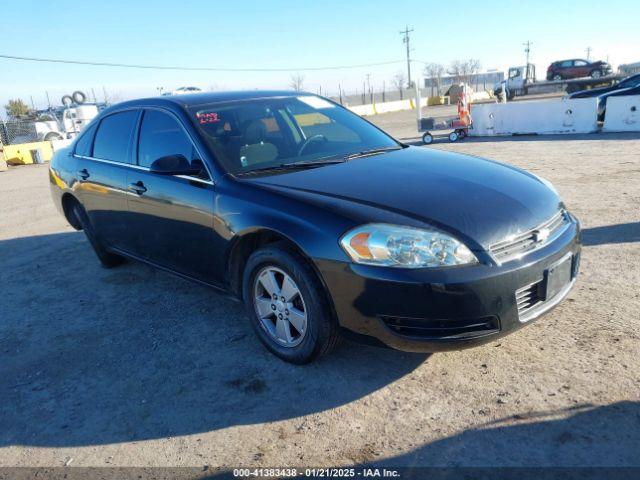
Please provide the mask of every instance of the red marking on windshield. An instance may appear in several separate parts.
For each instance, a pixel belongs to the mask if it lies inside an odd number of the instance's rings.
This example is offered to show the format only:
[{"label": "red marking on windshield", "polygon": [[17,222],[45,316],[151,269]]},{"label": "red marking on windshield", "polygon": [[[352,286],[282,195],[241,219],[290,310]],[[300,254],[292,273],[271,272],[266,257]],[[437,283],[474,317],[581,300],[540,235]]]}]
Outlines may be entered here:
[{"label": "red marking on windshield", "polygon": [[220,121],[220,119],[217,113],[213,112],[208,112],[204,113],[199,113],[196,115],[198,120],[201,125],[206,124],[212,123],[216,123]]}]

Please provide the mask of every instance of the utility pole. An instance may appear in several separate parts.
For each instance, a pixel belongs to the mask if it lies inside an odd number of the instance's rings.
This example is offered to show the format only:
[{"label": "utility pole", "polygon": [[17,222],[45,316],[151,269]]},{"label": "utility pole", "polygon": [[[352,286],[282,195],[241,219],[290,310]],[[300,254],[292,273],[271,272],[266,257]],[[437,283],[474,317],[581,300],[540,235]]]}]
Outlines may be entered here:
[{"label": "utility pole", "polygon": [[591,55],[592,49],[589,45],[586,49],[587,60],[590,61],[591,59]]},{"label": "utility pole", "polygon": [[51,108],[51,104],[49,95],[48,91],[45,91],[46,96],[47,100],[47,102],[49,109]]},{"label": "utility pole", "polygon": [[523,43],[523,44],[525,47],[526,59],[526,61],[527,69],[530,61],[530,53],[532,42],[528,40],[527,42]]},{"label": "utility pole", "polygon": [[371,85],[370,81],[371,75],[369,72],[367,75],[366,73],[367,90],[368,88],[370,99],[370,103],[373,104],[373,93],[371,89]]},{"label": "utility pole", "polygon": [[411,29],[408,29],[408,26],[405,26],[405,30],[398,32],[404,36],[403,41],[406,45],[407,72],[408,84],[407,88],[411,88],[410,87],[412,83],[411,78],[410,55],[410,38],[409,34],[415,30]]}]

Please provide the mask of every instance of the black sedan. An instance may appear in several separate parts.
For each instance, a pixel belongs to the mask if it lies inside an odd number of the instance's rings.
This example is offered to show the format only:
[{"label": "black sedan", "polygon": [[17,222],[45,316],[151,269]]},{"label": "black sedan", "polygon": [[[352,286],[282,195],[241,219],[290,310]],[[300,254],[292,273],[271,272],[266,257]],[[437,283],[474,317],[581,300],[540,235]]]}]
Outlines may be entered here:
[{"label": "black sedan", "polygon": [[162,97],[125,102],[103,111],[68,148],[57,153],[50,164],[50,176],[54,201],[72,226],[84,231],[104,267],[114,267],[129,257],[212,287],[245,302],[258,338],[277,356],[294,363],[306,363],[331,350],[343,335],[408,351],[437,351],[483,344],[522,327],[557,305],[575,284],[580,258],[580,226],[548,182],[525,171],[492,161],[401,144],[365,120],[329,100],[310,94],[254,91]]},{"label": "black sedan", "polygon": [[640,95],[640,74],[636,74],[628,77],[622,80],[617,84],[607,87],[585,90],[573,93],[567,97],[571,99],[578,98],[589,98],[598,97],[598,104],[597,108],[599,121],[604,121],[606,110],[607,98],[614,96]]}]

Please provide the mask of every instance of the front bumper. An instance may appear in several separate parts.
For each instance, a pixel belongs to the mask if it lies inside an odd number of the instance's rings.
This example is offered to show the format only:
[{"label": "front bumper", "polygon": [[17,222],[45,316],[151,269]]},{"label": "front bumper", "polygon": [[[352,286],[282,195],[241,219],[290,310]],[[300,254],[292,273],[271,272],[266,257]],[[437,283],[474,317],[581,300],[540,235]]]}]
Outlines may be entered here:
[{"label": "front bumper", "polygon": [[[519,329],[555,307],[569,292],[573,286],[578,272],[581,248],[579,223],[572,218],[571,225],[551,243],[526,255],[521,259],[507,262],[501,265],[488,261],[472,266],[431,269],[397,269],[323,260],[316,262],[331,296],[341,326],[355,337],[401,350],[416,352],[431,352],[461,349],[486,343]],[[516,294],[520,297],[524,288],[530,288],[533,294],[543,289],[547,269],[565,257],[571,257],[571,281],[552,298],[546,299],[542,296],[539,302],[519,310]]]}]

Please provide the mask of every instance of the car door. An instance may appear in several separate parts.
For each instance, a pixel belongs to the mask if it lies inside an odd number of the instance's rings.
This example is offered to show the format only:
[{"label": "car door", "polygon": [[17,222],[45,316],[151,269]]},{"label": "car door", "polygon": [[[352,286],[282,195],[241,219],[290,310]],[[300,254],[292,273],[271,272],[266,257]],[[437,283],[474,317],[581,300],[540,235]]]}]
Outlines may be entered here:
[{"label": "car door", "polygon": [[574,77],[577,78],[589,76],[590,73],[589,68],[589,64],[587,61],[578,59],[573,61],[573,67]]},{"label": "car door", "polygon": [[[143,113],[137,139],[136,166],[130,170],[127,178],[128,190],[129,227],[134,238],[132,252],[136,256],[172,270],[211,283],[215,283],[214,271],[215,253],[213,246],[213,216],[214,186],[190,137],[178,118],[168,111],[148,107]],[[192,165],[196,162],[202,167],[202,174],[197,176],[165,175],[153,173],[148,169],[154,161],[163,156],[181,154],[191,161]]]},{"label": "car door", "polygon": [[564,78],[572,78],[574,74],[573,69],[573,61],[571,60],[566,60],[559,63],[559,69],[558,73]]},{"label": "car door", "polygon": [[125,223],[128,212],[126,195],[127,175],[131,162],[131,151],[133,134],[139,114],[138,110],[126,110],[105,116],[96,127],[92,127],[78,142],[75,154],[78,159],[76,193],[86,211],[95,234],[107,245],[119,248],[127,248]]}]

